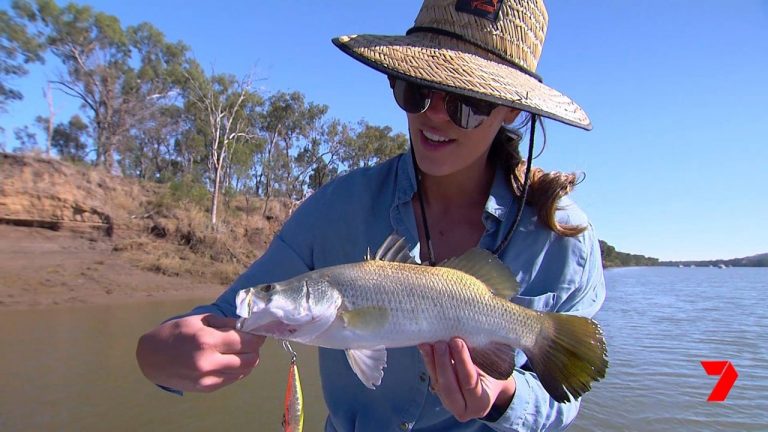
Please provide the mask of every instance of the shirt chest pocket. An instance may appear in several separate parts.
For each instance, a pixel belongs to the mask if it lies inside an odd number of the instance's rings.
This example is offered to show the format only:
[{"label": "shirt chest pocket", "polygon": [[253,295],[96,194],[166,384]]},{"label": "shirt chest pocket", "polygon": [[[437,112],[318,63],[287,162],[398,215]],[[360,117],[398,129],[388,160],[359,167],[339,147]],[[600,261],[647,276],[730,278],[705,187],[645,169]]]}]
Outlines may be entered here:
[{"label": "shirt chest pocket", "polygon": [[544,312],[545,311],[549,312],[554,311],[557,295],[554,293],[547,293],[542,295],[530,297],[531,296],[517,296],[512,299],[512,302],[519,305],[527,308]]}]

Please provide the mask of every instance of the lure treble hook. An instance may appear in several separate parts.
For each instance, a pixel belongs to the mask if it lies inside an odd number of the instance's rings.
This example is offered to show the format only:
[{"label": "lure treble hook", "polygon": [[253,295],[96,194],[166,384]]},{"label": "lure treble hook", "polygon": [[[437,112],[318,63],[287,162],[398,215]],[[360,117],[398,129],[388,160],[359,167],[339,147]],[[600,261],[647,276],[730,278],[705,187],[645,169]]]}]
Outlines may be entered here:
[{"label": "lure treble hook", "polygon": [[297,358],[297,354],[296,353],[292,348],[288,340],[282,339],[284,340],[281,340],[283,348],[287,352],[291,355],[291,363],[295,363]]}]

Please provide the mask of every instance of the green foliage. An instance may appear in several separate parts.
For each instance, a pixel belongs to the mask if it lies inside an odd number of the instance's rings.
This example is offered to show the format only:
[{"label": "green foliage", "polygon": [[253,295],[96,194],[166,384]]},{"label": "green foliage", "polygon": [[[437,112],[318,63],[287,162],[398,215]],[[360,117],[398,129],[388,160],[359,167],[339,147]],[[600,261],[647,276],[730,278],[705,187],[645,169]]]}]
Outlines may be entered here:
[{"label": "green foliage", "polygon": [[165,202],[188,205],[193,205],[199,208],[205,208],[209,205],[210,199],[210,193],[206,187],[200,182],[188,177],[184,177],[170,182],[168,186],[168,192],[161,197],[160,202]]},{"label": "green foliage", "polygon": [[[0,12],[0,35],[3,39],[0,55],[0,84],[5,84],[4,78],[24,73],[23,64],[42,60],[42,53],[47,50],[60,60],[64,70],[59,79],[51,82],[53,88],[81,102],[83,115],[55,125],[51,131],[51,146],[62,159],[104,166],[113,173],[118,167],[124,176],[169,184],[169,191],[162,200],[191,203],[210,209],[213,224],[219,193],[228,202],[240,195],[264,198],[264,210],[273,196],[298,200],[350,169],[371,166],[407,149],[407,137],[389,127],[372,125],[364,121],[350,124],[328,117],[329,106],[306,100],[304,93],[279,91],[267,97],[255,90],[250,75],[240,78],[228,73],[206,73],[195,59],[189,56],[189,47],[182,42],[167,42],[162,32],[147,22],[124,27],[117,17],[100,12],[87,5],[74,3],[58,6],[54,0],[13,0],[13,12]],[[30,151],[36,147],[35,136],[28,127],[18,130],[19,151]],[[48,134],[48,118],[40,117],[37,124]]]},{"label": "green foliage", "polygon": [[350,169],[371,166],[381,161],[385,160],[406,150],[408,143],[407,138],[404,134],[400,133],[392,135],[392,128],[388,126],[376,126],[362,120],[358,123],[356,132],[352,138],[343,155],[343,162]]},{"label": "green foliage", "polygon": [[265,136],[264,148],[259,156],[260,164],[257,175],[263,182],[259,188],[267,197],[276,196],[284,196],[296,199],[302,198],[307,188],[307,178],[311,175],[313,167],[326,155],[329,150],[323,137],[323,118],[328,110],[328,106],[305,101],[304,95],[299,92],[286,93],[281,90],[267,99],[265,110],[258,116],[260,132]]},{"label": "green foliage", "polygon": [[19,145],[13,149],[15,153],[27,153],[39,151],[38,145],[37,138],[36,134],[30,130],[29,126],[22,126],[24,127],[14,128],[14,135]]},{"label": "green foliage", "polygon": [[613,267],[636,266],[651,266],[658,265],[659,261],[657,258],[647,257],[642,255],[632,254],[616,251],[615,247],[602,240],[599,240],[600,249],[604,268]]},{"label": "green foliage", "polygon": [[33,4],[23,0],[15,0],[29,26],[38,25],[46,47],[60,60],[67,73],[60,79],[52,82],[58,90],[80,100],[90,119],[91,137],[95,150],[95,163],[113,169],[116,159],[122,159],[130,149],[120,148],[123,144],[130,147],[135,140],[131,135],[132,129],[141,128],[141,124],[160,114],[161,108],[169,103],[168,97],[178,85],[180,68],[187,63],[185,46],[181,44],[168,44],[158,29],[146,23],[124,28],[115,16],[95,11],[91,7],[70,3],[63,7],[50,0],[38,0]]},{"label": "green foliage", "polygon": [[719,267],[723,266],[730,267],[768,267],[768,253],[764,253],[745,257],[729,259],[708,260],[690,261],[668,261],[660,262],[660,265],[669,266],[682,266],[686,267],[690,266],[703,267]]},{"label": "green foliage", "polygon": [[62,123],[56,124],[53,130],[51,142],[52,148],[56,150],[62,159],[73,162],[85,162],[87,155],[87,145],[85,141],[88,129],[87,125],[78,115],[74,115],[66,124]]},{"label": "green foliage", "polygon": [[13,1],[10,13],[0,9],[0,112],[6,111],[8,102],[23,99],[23,94],[11,86],[10,79],[21,77],[28,73],[27,64],[43,61],[44,46],[39,35],[29,29],[26,24],[29,20],[31,7],[27,2]]}]

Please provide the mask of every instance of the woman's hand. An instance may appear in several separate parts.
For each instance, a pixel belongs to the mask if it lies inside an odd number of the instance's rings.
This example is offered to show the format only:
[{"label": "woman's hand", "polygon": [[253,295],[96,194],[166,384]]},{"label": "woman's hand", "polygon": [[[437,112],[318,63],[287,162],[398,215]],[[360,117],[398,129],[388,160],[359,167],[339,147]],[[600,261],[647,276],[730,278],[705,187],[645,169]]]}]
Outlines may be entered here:
[{"label": "woman's hand", "polygon": [[142,336],[139,340],[136,353],[137,359],[142,372],[150,381],[182,391],[211,392],[239,380],[248,375],[259,360],[259,350],[266,338],[235,330],[236,320],[211,314],[205,314],[186,317],[166,322]]},{"label": "woman's hand", "polygon": [[420,344],[419,348],[431,378],[431,387],[441,400],[443,405],[462,423],[472,419],[484,417],[494,405],[506,409],[511,402],[516,389],[515,381],[512,377],[503,381],[497,380],[487,375],[473,364],[466,344],[461,338],[452,338],[449,342],[440,341],[433,344]]}]

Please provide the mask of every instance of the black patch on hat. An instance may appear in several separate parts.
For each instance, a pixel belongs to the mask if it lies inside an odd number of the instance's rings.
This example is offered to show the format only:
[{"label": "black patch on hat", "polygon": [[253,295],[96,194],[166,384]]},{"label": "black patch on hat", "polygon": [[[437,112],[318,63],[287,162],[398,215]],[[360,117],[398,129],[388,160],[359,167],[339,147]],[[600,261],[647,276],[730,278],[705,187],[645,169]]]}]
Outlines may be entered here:
[{"label": "black patch on hat", "polygon": [[470,14],[496,23],[498,16],[503,0],[458,0],[456,3],[456,11]]}]

